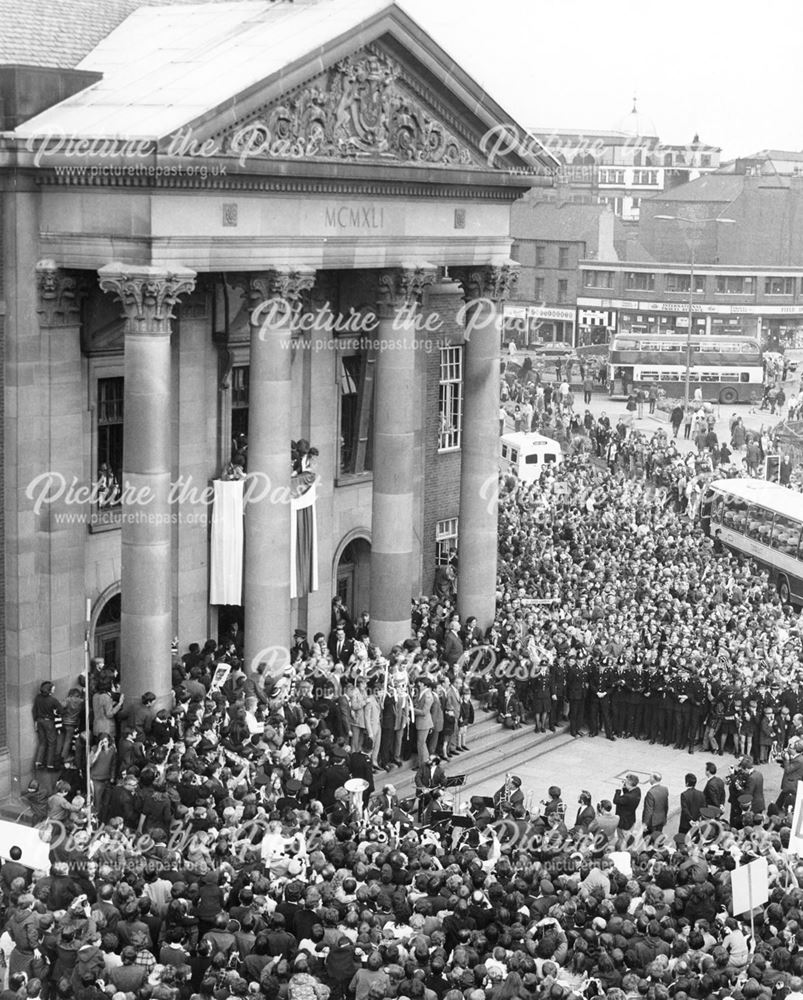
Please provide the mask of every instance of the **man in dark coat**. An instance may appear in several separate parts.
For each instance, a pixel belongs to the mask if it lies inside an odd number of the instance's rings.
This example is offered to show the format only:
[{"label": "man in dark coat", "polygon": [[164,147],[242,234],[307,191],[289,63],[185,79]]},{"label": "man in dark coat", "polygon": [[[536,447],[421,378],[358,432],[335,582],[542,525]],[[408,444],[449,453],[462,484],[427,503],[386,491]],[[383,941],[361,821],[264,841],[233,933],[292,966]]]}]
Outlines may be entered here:
[{"label": "man in dark coat", "polygon": [[127,829],[136,829],[141,811],[136,778],[125,777],[122,782],[112,786],[103,808],[101,819],[105,823],[115,817],[120,817]]},{"label": "man in dark coat", "polygon": [[620,843],[626,842],[628,835],[636,823],[636,812],[641,799],[641,792],[638,786],[638,777],[631,773],[626,776],[623,787],[615,792],[614,797],[615,812],[619,818],[618,826]]},{"label": "man in dark coat", "polygon": [[747,774],[747,779],[745,787],[745,794],[751,796],[750,812],[755,813],[763,813],[766,807],[763,788],[763,774],[756,770],[752,758],[746,757],[741,760],[740,768]]},{"label": "man in dark coat", "polygon": [[777,801],[778,807],[783,810],[794,804],[799,780],[803,782],[803,745],[799,740],[791,740],[783,761],[783,775],[780,792]]},{"label": "man in dark coat", "polygon": [[369,737],[364,737],[362,750],[352,752],[348,759],[348,765],[351,777],[365,780],[368,785],[363,794],[363,803],[367,806],[370,797],[375,789],[372,763],[370,754],[373,749],[373,740]]},{"label": "man in dark coat", "polygon": [[432,755],[428,761],[419,766],[415,776],[415,784],[419,807],[419,820],[431,801],[433,791],[442,787],[445,780],[445,773],[440,765],[442,759],[437,755]]},{"label": "man in dark coat", "polygon": [[716,763],[710,762],[706,764],[706,773],[708,779],[703,791],[706,803],[706,805],[720,809],[723,808],[726,798],[726,788],[723,779],[718,776]]},{"label": "man in dark coat", "polygon": [[644,798],[642,821],[647,834],[652,837],[661,833],[667,820],[669,801],[668,789],[662,783],[662,777],[658,772],[651,774],[650,780],[651,785]]},{"label": "man in dark coat", "polygon": [[332,760],[323,772],[321,782],[320,799],[325,808],[331,808],[334,804],[336,790],[344,785],[350,776],[346,763],[348,755],[342,747],[335,747],[332,752]]},{"label": "man in dark coat", "polygon": [[705,795],[696,788],[697,776],[688,772],[685,777],[686,788],[680,797],[681,813],[679,825],[679,834],[685,834],[690,830],[692,822],[698,821],[701,817],[701,811],[706,805]]}]

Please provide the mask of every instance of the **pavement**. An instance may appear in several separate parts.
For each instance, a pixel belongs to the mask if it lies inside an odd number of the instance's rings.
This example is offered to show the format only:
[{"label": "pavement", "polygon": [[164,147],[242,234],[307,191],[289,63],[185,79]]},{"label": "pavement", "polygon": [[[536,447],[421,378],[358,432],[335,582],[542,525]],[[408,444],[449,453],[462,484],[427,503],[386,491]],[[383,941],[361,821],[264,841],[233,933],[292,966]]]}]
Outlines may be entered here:
[{"label": "pavement", "polygon": [[[632,772],[639,777],[643,797],[649,786],[649,774],[658,771],[669,790],[670,816],[664,832],[670,837],[678,832],[680,803],[678,798],[685,787],[685,775],[693,772],[697,777],[697,787],[702,789],[706,783],[705,764],[710,761],[716,764],[719,775],[725,779],[729,767],[736,764],[738,758],[728,753],[721,757],[698,749],[692,754],[640,740],[620,738],[613,742],[601,735],[573,739],[565,728],[546,738],[534,734],[525,739],[518,732],[509,747],[504,740],[494,747],[487,748],[481,759],[471,766],[455,805],[467,802],[472,795],[492,795],[503,785],[507,771],[521,776],[526,806],[534,812],[539,803],[547,797],[547,789],[554,784],[561,788],[568,824],[572,825],[577,812],[577,799],[582,790],[590,791],[594,805],[602,798],[612,799],[615,791],[621,787],[626,774]],[[782,767],[774,762],[757,768],[764,776],[765,798],[768,805],[779,796]],[[445,763],[447,775],[463,773],[459,756]]]},{"label": "pavement", "polygon": [[[716,429],[719,442],[726,441],[730,445],[730,417],[735,413],[741,417],[746,430],[760,432],[763,428],[772,429],[783,417],[779,414],[771,415],[768,410],[763,411],[755,409],[748,403],[739,403],[726,406],[715,404]],[[606,412],[614,426],[620,414],[631,416],[626,407],[626,399],[611,399],[605,390],[599,389],[593,393],[591,404],[583,404],[582,386],[575,380],[572,386],[575,411],[582,415],[587,408],[597,418]],[[667,418],[657,413],[651,417],[648,412],[649,405],[645,402],[643,418],[633,414],[633,427],[650,436],[662,426],[670,436],[672,431]],[[783,384],[786,397],[800,392],[801,374],[797,373]],[[682,454],[696,450],[692,440],[685,441],[682,427],[675,443]],[[515,426],[509,416],[506,431],[513,431]],[[547,365],[545,381],[554,381]]]}]

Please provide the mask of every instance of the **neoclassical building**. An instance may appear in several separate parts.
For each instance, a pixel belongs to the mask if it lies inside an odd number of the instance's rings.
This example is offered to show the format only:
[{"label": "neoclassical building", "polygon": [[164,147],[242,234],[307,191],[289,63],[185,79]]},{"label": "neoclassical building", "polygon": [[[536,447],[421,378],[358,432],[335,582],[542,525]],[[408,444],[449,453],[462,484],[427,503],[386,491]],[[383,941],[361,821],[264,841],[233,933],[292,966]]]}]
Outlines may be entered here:
[{"label": "neoclassical building", "polygon": [[[128,697],[149,689],[168,699],[172,647],[215,636],[236,620],[244,629],[246,661],[281,663],[295,627],[329,631],[331,598],[339,593],[354,614],[370,611],[372,639],[385,648],[408,633],[410,598],[431,591],[437,566],[447,563],[459,541],[460,610],[487,625],[494,609],[496,561],[495,489],[499,364],[497,313],[516,275],[509,261],[510,203],[536,184],[549,185],[554,162],[536,146],[496,150],[490,138],[511,120],[410,18],[392,3],[331,0],[142,6],[130,0],[116,22],[81,30],[79,5],[53,5],[71,41],[61,53],[24,51],[0,68],[6,130],[1,136],[4,548],[5,761],[0,791],[30,771],[33,750],[29,706],[41,680],[53,679],[62,697],[84,668],[86,653],[118,661]],[[303,438],[319,451],[304,494],[291,470],[290,443]],[[236,442],[247,442],[246,481],[221,483]]]}]

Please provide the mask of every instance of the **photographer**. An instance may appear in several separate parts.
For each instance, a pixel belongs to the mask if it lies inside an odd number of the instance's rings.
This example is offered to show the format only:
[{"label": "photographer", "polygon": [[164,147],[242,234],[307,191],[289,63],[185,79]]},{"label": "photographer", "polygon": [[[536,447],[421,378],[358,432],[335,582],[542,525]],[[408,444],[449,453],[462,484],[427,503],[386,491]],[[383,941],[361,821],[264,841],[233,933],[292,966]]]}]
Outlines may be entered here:
[{"label": "photographer", "polygon": [[614,792],[614,801],[615,811],[619,819],[617,845],[620,849],[628,840],[631,832],[636,823],[636,814],[641,798],[641,792],[638,786],[639,782],[638,777],[630,772],[625,778],[622,788]]},{"label": "photographer", "polygon": [[794,738],[782,755],[780,761],[783,768],[783,775],[780,792],[776,802],[779,810],[786,810],[794,805],[799,780],[803,782],[803,742]]},{"label": "photographer", "polygon": [[419,821],[421,821],[425,811],[433,799],[436,791],[443,787],[445,780],[445,773],[441,765],[441,758],[437,755],[432,755],[429,760],[419,766],[415,776],[416,794],[418,798],[418,809]]}]

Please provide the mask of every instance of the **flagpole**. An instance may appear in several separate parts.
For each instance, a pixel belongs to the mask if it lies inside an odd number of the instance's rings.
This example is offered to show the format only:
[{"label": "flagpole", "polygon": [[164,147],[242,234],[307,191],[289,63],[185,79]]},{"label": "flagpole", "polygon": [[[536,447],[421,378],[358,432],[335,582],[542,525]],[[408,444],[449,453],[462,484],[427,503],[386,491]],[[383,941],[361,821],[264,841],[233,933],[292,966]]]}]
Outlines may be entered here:
[{"label": "flagpole", "polygon": [[84,656],[84,691],[85,713],[85,752],[86,786],[87,830],[90,834],[92,830],[92,793],[90,755],[91,746],[90,735],[90,712],[89,691],[90,669],[90,650],[89,646],[91,613],[91,598],[86,598]]}]

